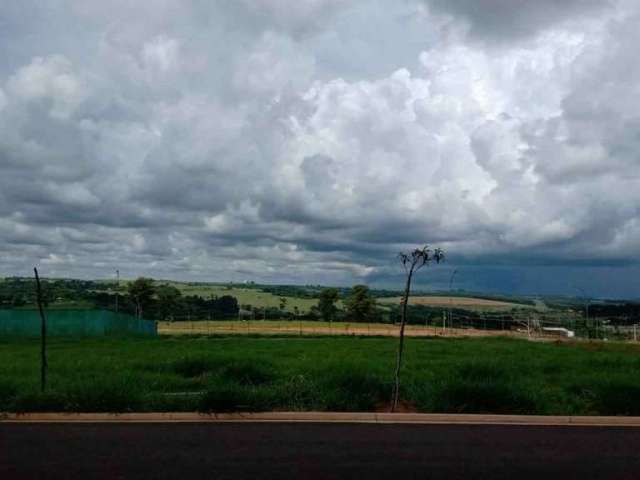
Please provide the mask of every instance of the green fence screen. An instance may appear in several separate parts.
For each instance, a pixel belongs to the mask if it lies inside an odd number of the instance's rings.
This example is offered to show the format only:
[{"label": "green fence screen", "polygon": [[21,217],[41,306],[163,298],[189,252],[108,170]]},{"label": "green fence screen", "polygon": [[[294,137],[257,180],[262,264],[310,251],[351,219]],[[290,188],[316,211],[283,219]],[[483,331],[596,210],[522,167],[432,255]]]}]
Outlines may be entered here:
[{"label": "green fence screen", "polygon": [[[101,310],[51,310],[46,312],[47,326],[47,336],[93,336],[116,335],[138,335],[153,336],[157,335],[156,323],[153,321],[138,319],[130,315]],[[0,310],[0,336],[40,336],[40,318],[38,310]]]}]

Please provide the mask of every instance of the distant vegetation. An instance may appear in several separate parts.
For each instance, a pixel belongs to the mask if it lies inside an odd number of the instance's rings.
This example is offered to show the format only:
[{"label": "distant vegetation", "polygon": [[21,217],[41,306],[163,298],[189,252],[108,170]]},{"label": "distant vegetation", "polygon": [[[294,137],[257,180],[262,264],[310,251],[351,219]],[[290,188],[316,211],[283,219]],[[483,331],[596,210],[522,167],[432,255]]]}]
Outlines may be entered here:
[{"label": "distant vegetation", "polygon": [[[279,286],[248,283],[230,283],[178,282],[163,280],[153,280],[150,285],[152,292],[142,295],[142,317],[157,320],[181,321],[188,320],[220,320],[240,318],[279,320],[302,320],[349,321],[396,323],[400,321],[400,291],[367,289],[367,294],[359,299],[365,304],[352,303],[358,288],[328,288],[316,285],[302,286]],[[514,322],[526,317],[553,319],[576,329],[594,328],[580,322],[586,317],[586,301],[577,298],[561,297],[544,298],[543,310],[530,298],[472,294],[454,290],[452,294],[416,292],[410,301],[407,311],[407,323],[412,324],[434,323],[451,314],[453,326],[488,328],[502,328],[505,322]],[[119,311],[135,315],[138,307],[135,297],[129,289],[133,281],[123,280],[118,287],[115,281],[95,281],[68,279],[43,279],[44,301],[49,309],[80,309],[93,308],[115,310],[117,294]],[[640,302],[599,301],[588,303],[589,317],[612,327],[633,325],[640,321]],[[0,281],[0,308],[35,308],[34,279],[10,277]]]},{"label": "distant vegetation", "polygon": [[[237,318],[239,308],[236,297],[228,295],[205,297],[194,295],[184,295],[175,287],[140,277],[137,281],[116,283],[61,279],[51,279],[43,280],[43,293],[45,305],[49,308],[95,308],[118,311],[149,319],[226,318]],[[35,304],[34,283],[33,279],[17,278],[10,278],[0,283],[0,308],[33,308]]]}]

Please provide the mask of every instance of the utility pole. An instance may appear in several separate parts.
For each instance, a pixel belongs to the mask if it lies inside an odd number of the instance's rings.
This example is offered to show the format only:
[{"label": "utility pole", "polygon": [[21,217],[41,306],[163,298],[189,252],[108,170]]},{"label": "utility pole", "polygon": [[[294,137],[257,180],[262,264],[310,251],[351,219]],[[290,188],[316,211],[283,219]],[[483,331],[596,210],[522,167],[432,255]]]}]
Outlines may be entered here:
[{"label": "utility pole", "polygon": [[454,269],[451,275],[449,285],[449,313],[448,311],[449,323],[450,327],[452,327],[452,302],[451,291],[454,278],[457,272],[457,269]]},{"label": "utility pole", "polygon": [[[583,298],[585,309],[585,326],[586,326],[589,338],[591,337],[590,331],[591,333],[589,322],[589,305],[590,301],[586,294],[585,290],[581,288],[576,286],[577,287],[573,287],[580,292],[583,296]],[[598,333],[597,329],[597,325],[596,327],[596,337]]]},{"label": "utility pole", "polygon": [[[589,321],[589,299],[587,298],[585,298],[585,319],[587,326],[588,329],[590,324]],[[598,334],[597,324],[596,327],[596,338]]]}]

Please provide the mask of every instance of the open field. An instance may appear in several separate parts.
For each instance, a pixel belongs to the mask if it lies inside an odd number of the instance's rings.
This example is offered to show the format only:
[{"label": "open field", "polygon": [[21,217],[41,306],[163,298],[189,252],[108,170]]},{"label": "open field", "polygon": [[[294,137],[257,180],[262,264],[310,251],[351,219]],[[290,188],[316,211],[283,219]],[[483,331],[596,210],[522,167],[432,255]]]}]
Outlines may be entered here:
[{"label": "open field", "polygon": [[[199,296],[204,298],[217,297],[228,295],[235,297],[238,301],[239,305],[249,305],[260,308],[279,308],[280,304],[280,296],[255,288],[244,288],[240,286],[221,284],[214,284],[200,283],[194,284],[190,283],[166,280],[156,280],[156,285],[169,285],[175,287],[185,296]],[[285,311],[293,313],[295,307],[298,307],[299,312],[304,313],[308,312],[312,306],[317,305],[319,299],[301,298],[289,296],[283,296],[287,299]],[[132,280],[121,279],[120,283],[121,287],[126,287]]]},{"label": "open field", "polygon": [[[338,335],[381,336],[399,336],[399,325],[376,323],[363,323],[279,320],[265,320],[233,321],[218,321],[158,322],[158,333],[165,335],[195,335],[228,334],[245,335],[258,334]],[[418,337],[435,336],[461,337],[470,336],[496,336],[527,337],[527,333],[523,331],[511,330],[486,330],[466,328],[454,328],[437,326],[406,325],[405,335]]]},{"label": "open field", "polygon": [[[437,307],[452,308],[461,308],[477,310],[510,310],[516,308],[534,308],[532,305],[470,297],[450,296],[417,296],[409,298],[409,305],[421,305]],[[378,302],[382,304],[391,303],[400,304],[401,297],[378,298]]]},{"label": "open field", "polygon": [[[49,352],[49,380],[47,394],[39,393],[39,341],[6,339],[0,340],[0,411],[254,411],[277,410],[304,411],[371,411],[383,407],[389,397],[397,343],[396,339],[357,337],[164,336],[152,339],[107,338],[51,340]],[[402,395],[407,409],[423,412],[507,413],[574,415],[640,415],[640,348],[636,345],[609,343],[545,343],[503,338],[407,338]]]},{"label": "open field", "polygon": [[[278,308],[280,304],[280,297],[254,288],[230,287],[222,285],[190,285],[185,283],[175,282],[160,282],[158,283],[172,285],[179,289],[183,295],[195,295],[203,297],[230,295],[236,297],[240,305],[250,304],[255,307],[265,308]],[[317,304],[318,300],[292,297],[285,297],[287,300],[285,311],[294,312],[294,307],[298,307],[300,312],[308,312],[312,306]]]},{"label": "open field", "polygon": [[[250,304],[257,307],[278,308],[281,297],[253,288],[229,287],[221,285],[191,285],[179,283],[174,284],[185,295],[198,295],[203,297],[229,295],[235,296],[240,304]],[[516,308],[533,309],[533,305],[504,301],[470,297],[452,296],[422,296],[410,297],[410,304],[449,308],[447,307],[477,310],[510,310]],[[291,297],[285,297],[287,301],[286,311],[293,312],[293,307],[297,306],[300,312],[308,312],[310,308],[318,303],[318,299],[311,299]],[[384,297],[375,299],[380,305],[399,304],[402,297]],[[338,306],[343,309],[343,304],[339,301]]]},{"label": "open field", "polygon": [[[280,304],[280,297],[271,293],[263,291],[258,288],[244,288],[240,286],[217,284],[191,284],[179,282],[163,281],[158,281],[159,284],[171,285],[179,289],[183,295],[195,295],[203,297],[230,295],[236,297],[240,305],[248,304],[260,308],[278,308]],[[449,308],[459,308],[471,310],[496,311],[503,311],[518,308],[533,309],[535,306],[522,303],[471,297],[438,295],[410,296],[410,304]],[[317,305],[319,299],[313,298],[302,298],[285,296],[287,301],[285,311],[294,312],[294,307],[298,307],[300,313],[309,312],[312,306]],[[380,306],[400,303],[401,297],[383,297],[375,299]],[[338,308],[344,308],[342,301],[338,301]]]}]

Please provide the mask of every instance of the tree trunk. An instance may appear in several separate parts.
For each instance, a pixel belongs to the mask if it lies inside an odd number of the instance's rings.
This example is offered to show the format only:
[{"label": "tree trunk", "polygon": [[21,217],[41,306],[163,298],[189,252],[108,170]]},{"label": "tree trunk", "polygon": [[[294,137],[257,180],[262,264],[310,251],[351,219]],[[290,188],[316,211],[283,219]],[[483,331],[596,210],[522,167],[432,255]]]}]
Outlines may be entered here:
[{"label": "tree trunk", "polygon": [[399,399],[400,377],[400,372],[402,364],[402,360],[404,345],[404,333],[406,322],[406,317],[408,301],[410,293],[411,284],[413,273],[413,266],[412,266],[407,276],[407,280],[404,292],[401,319],[401,323],[399,339],[399,343],[397,355],[397,359],[395,373],[395,378],[392,401],[391,412],[395,412],[396,411]]}]

